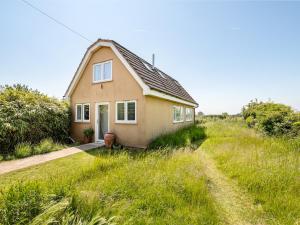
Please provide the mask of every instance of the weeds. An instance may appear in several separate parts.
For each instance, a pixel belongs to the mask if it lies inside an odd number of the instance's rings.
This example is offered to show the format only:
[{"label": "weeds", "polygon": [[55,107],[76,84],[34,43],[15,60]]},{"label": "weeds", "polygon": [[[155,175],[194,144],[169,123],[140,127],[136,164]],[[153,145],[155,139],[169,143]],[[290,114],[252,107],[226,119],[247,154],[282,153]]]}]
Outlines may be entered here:
[{"label": "weeds", "polygon": [[[219,222],[214,203],[208,191],[206,180],[202,172],[202,167],[199,162],[197,153],[187,148],[178,150],[168,154],[158,151],[135,153],[128,151],[106,152],[101,149],[75,155],[62,160],[57,160],[38,166],[39,170],[30,167],[26,177],[20,174],[23,178],[31,181],[40,187],[42,199],[42,205],[38,205],[38,215],[25,216],[28,223],[38,224],[42,221],[46,224],[50,221],[56,220],[58,224],[109,224],[113,223],[126,224],[218,224]],[[0,196],[6,202],[6,196],[10,188],[19,185],[12,182],[17,178],[18,174],[9,176],[13,179],[11,182],[5,179],[6,184]],[[7,212],[5,204],[0,206],[0,210]],[[5,222],[7,214],[2,214]],[[15,220],[14,223],[20,223],[21,220]],[[0,220],[4,225],[8,224]],[[20,197],[14,201],[18,202]],[[23,206],[20,211],[25,210]],[[27,186],[27,181],[23,185]]]},{"label": "weeds", "polygon": [[207,141],[201,147],[212,155],[217,162],[220,169],[231,178],[236,180],[240,186],[252,194],[256,204],[262,207],[269,217],[268,220],[270,224],[294,224],[300,217],[300,198],[299,194],[300,186],[299,178],[300,174],[299,168],[300,156],[300,143],[299,139],[272,138],[261,135],[255,132],[255,130],[247,128],[245,123],[240,123],[228,121],[220,121],[216,122],[206,122],[208,137]]},{"label": "weeds", "polygon": [[150,148],[148,149],[155,149],[169,147],[178,147],[191,146],[191,144],[202,140],[206,137],[204,128],[196,125],[192,125],[192,126],[182,128],[174,132],[162,135],[153,140],[148,147]]},{"label": "weeds", "polygon": [[16,146],[14,155],[18,158],[22,158],[27,157],[31,155],[32,155],[32,145],[31,147],[30,143],[23,143],[16,145]]},{"label": "weeds", "polygon": [[64,148],[64,146],[60,144],[54,143],[52,139],[50,138],[46,139],[41,140],[41,142],[35,146],[34,145],[33,152],[35,154],[41,154],[50,152],[59,150],[60,149]]}]

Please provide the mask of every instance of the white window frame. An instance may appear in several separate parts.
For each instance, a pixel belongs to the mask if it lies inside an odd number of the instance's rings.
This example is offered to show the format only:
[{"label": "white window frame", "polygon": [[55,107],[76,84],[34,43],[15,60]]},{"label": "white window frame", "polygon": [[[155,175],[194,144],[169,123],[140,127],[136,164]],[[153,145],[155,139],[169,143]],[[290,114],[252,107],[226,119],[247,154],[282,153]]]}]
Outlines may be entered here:
[{"label": "white window frame", "polygon": [[166,79],[165,75],[160,71],[158,69],[157,71],[162,78]]},{"label": "white window frame", "polygon": [[[174,123],[180,123],[184,122],[184,110],[183,106],[174,105],[172,109],[173,124]],[[180,108],[180,112],[182,113],[181,118],[180,120],[175,120],[174,112],[175,108]]]},{"label": "white window frame", "polygon": [[[135,100],[127,100],[125,101],[116,101],[115,106],[115,123],[132,124],[136,124],[137,122],[137,101]],[[128,120],[128,112],[127,107],[128,109],[128,103],[135,103],[135,120]],[[124,103],[124,120],[118,120],[118,103]]]},{"label": "white window frame", "polygon": [[151,71],[153,71],[151,66],[145,62],[142,62],[147,69]]},{"label": "white window frame", "polygon": [[[91,103],[79,103],[75,105],[75,122],[90,122],[91,109],[90,104]],[[84,106],[85,106],[88,105],[89,109],[89,120],[85,120],[84,117]],[[81,118],[79,121],[77,118],[77,106],[81,105],[79,106],[81,106]]]},{"label": "white window frame", "polygon": [[[186,108],[185,111],[185,120],[189,122],[192,121],[193,121],[193,108]],[[189,110],[191,114],[190,113],[191,118],[189,119],[187,118],[188,112]]]},{"label": "white window frame", "polygon": [[[112,81],[113,73],[113,71],[112,60],[108,60],[108,61],[101,62],[99,63],[93,64],[93,70],[92,77],[93,83],[101,83],[105,82]],[[104,64],[107,64],[105,63],[110,63],[111,67],[111,78],[109,79],[103,79],[104,71]],[[100,80],[95,80],[95,66],[96,66],[99,65],[101,66],[100,76]]]}]

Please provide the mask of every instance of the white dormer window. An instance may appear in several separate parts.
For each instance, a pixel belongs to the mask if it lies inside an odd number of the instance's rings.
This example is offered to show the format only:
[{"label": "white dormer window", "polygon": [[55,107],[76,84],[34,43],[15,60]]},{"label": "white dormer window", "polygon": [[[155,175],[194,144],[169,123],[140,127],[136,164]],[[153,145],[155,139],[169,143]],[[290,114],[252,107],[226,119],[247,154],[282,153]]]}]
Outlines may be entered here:
[{"label": "white dormer window", "polygon": [[160,75],[162,78],[166,79],[165,75],[160,71],[157,70],[157,71]]},{"label": "white dormer window", "polygon": [[112,80],[112,62],[111,60],[109,61],[98,63],[93,65],[93,83],[96,83],[110,81]]},{"label": "white dormer window", "polygon": [[142,62],[147,69],[151,71],[152,71],[152,69],[150,65],[144,62]]}]

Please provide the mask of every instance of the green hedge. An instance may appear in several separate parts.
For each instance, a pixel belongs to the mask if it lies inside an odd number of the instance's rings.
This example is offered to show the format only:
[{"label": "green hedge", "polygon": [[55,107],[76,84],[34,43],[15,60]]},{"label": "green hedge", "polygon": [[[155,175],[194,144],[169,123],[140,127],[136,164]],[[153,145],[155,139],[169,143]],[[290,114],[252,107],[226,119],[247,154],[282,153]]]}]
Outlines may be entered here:
[{"label": "green hedge", "polygon": [[60,142],[66,140],[69,135],[70,121],[71,116],[69,104],[67,102],[48,97],[40,92],[18,84],[19,85],[1,87],[0,96],[0,154],[5,155],[14,153],[15,146],[20,143],[25,143],[35,144],[40,142],[40,140],[47,138],[51,138],[55,141],[59,141]]},{"label": "green hedge", "polygon": [[196,125],[190,125],[192,126],[185,127],[178,130],[174,132],[165,134],[160,136],[156,138],[149,144],[148,148],[151,149],[155,149],[167,147],[182,147],[191,145],[194,142],[205,138],[206,136],[204,128]]},{"label": "green hedge", "polygon": [[295,136],[300,135],[300,114],[296,112],[289,106],[283,104],[279,104],[271,102],[265,102],[251,101],[249,104],[243,107],[242,114],[248,126],[255,128],[270,136],[280,136],[284,135]]}]

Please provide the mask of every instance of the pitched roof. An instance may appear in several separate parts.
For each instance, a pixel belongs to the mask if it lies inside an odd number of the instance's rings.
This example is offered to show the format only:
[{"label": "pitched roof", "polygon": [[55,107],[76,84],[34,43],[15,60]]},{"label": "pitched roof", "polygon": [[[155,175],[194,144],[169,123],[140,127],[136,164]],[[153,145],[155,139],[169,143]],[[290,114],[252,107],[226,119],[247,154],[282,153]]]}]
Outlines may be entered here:
[{"label": "pitched roof", "polygon": [[151,89],[149,90],[155,90],[182,100],[198,105],[197,103],[180,84],[180,83],[167,74],[156,67],[152,68],[152,65],[145,60],[130,51],[118,43],[112,40],[103,39],[99,39],[89,47],[83,59],[80,64],[72,81],[67,90],[66,95],[71,87],[71,85],[74,81],[75,77],[83,62],[89,50],[99,42],[105,42],[112,43],[127,62],[130,66],[144,83]]}]

